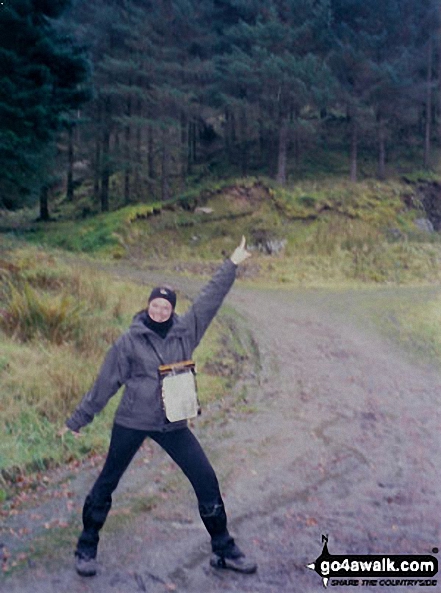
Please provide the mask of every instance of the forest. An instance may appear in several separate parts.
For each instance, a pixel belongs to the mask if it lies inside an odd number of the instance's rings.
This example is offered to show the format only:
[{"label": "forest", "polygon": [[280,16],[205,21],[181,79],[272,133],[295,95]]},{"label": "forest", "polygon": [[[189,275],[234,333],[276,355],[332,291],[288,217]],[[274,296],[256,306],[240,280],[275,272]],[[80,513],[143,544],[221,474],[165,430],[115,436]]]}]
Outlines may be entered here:
[{"label": "forest", "polygon": [[67,203],[87,197],[81,212],[83,216],[139,202],[166,201],[190,185],[207,177],[265,174],[283,185],[301,175],[306,162],[344,169],[353,183],[361,177],[360,162],[369,157],[375,165],[370,174],[384,180],[389,167],[411,162],[413,168],[431,168],[441,136],[441,58],[440,3],[433,0],[178,0],[7,0],[0,6],[0,207],[13,210],[40,201],[40,219],[49,220],[51,196],[63,194]]}]

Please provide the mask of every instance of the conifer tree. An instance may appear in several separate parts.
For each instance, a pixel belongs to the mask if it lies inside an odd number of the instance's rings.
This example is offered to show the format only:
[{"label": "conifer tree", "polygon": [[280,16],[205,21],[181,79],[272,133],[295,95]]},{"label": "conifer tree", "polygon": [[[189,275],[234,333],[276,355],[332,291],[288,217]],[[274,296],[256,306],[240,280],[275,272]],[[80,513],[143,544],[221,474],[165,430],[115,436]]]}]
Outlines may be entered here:
[{"label": "conifer tree", "polygon": [[[294,136],[300,137],[302,131],[308,123],[311,111],[323,107],[332,84],[332,78],[323,60],[323,41],[329,18],[327,1],[291,0],[285,3],[274,0],[265,6],[265,11],[256,3],[254,17],[248,4],[245,21],[241,16],[223,32],[224,52],[217,60],[219,76],[219,88],[236,119],[241,122],[242,140],[241,152],[242,158],[247,157],[247,148],[250,138],[256,137],[258,120],[261,147],[266,145],[266,155],[277,153],[276,176],[279,182],[285,183],[287,175],[287,157],[289,145]],[[308,134],[313,134],[313,127],[308,125]],[[321,31],[320,35],[314,35],[315,27]],[[299,19],[301,11],[305,20]]]},{"label": "conifer tree", "polygon": [[[332,0],[333,17],[334,47],[330,60],[340,84],[340,101],[346,106],[351,139],[351,180],[357,180],[357,150],[362,131],[366,136],[375,131],[378,144],[378,173],[381,178],[385,176],[386,144],[387,138],[393,139],[394,129],[409,128],[410,110],[414,110],[413,118],[415,123],[419,106],[430,103],[432,67],[425,66],[431,55],[430,43],[436,23],[432,0],[384,0],[380,11],[376,0]],[[430,137],[427,129],[431,116],[426,118],[426,146]],[[431,112],[430,104],[424,111]]]},{"label": "conifer tree", "polygon": [[88,97],[84,85],[88,72],[88,64],[81,48],[68,36],[58,31],[54,21],[67,6],[67,0],[18,0],[4,4],[0,9],[1,16],[0,23],[0,203],[6,208],[15,208],[39,193],[39,187],[47,185],[51,172],[47,165],[55,135],[62,125],[64,115],[81,104]]},{"label": "conifer tree", "polygon": [[438,0],[384,0],[380,7],[376,0],[230,0],[75,0],[73,15],[78,33],[88,43],[93,64],[94,99],[82,114],[89,118],[89,125],[80,127],[80,144],[87,146],[95,196],[104,210],[137,199],[167,198],[181,189],[188,174],[209,169],[211,163],[225,162],[238,167],[242,174],[264,168],[283,183],[297,162],[319,139],[318,130],[326,131],[326,112],[349,134],[351,152],[351,178],[357,179],[359,145],[378,151],[378,175],[384,177],[388,152],[402,140],[413,134],[425,132],[426,146],[430,149],[431,127],[435,112],[434,81],[437,74],[438,46],[433,43],[431,54],[427,45],[427,12]]}]

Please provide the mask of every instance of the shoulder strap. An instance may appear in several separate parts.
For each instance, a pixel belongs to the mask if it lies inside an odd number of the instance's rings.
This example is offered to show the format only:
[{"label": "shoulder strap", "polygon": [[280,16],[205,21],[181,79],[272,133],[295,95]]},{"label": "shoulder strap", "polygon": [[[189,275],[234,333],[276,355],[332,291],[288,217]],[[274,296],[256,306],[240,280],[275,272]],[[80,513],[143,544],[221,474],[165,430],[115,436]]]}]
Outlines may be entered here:
[{"label": "shoulder strap", "polygon": [[147,335],[145,335],[146,339],[152,348],[154,352],[159,360],[161,364],[165,364],[163,357],[160,354],[152,342]]},{"label": "shoulder strap", "polygon": [[183,358],[183,360],[186,360],[187,357],[186,356],[185,350],[182,337],[180,336],[179,335],[179,339],[181,346]]},{"label": "shoulder strap", "polygon": [[[153,343],[146,334],[146,339],[152,348],[157,357],[162,365],[166,364],[165,363],[163,358],[156,348]],[[187,359],[186,358],[184,346],[182,337],[179,336],[179,340],[181,345],[183,360]]]}]

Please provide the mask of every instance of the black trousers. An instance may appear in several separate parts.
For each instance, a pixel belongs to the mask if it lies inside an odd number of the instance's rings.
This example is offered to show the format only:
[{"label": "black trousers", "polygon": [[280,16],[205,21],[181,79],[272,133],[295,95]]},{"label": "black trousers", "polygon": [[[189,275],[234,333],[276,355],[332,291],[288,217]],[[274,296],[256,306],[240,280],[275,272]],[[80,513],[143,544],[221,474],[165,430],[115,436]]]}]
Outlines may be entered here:
[{"label": "black trousers", "polygon": [[76,555],[93,558],[96,556],[100,530],[104,524],[112,503],[112,495],[125,471],[146,437],[150,437],[161,446],[183,471],[192,485],[198,500],[200,516],[211,538],[213,552],[223,554],[235,544],[227,529],[227,519],[216,475],[200,444],[194,435],[188,428],[162,433],[130,429],[114,424],[108,454],[103,468],[90,493],[87,495],[83,509],[83,530],[77,544]]}]

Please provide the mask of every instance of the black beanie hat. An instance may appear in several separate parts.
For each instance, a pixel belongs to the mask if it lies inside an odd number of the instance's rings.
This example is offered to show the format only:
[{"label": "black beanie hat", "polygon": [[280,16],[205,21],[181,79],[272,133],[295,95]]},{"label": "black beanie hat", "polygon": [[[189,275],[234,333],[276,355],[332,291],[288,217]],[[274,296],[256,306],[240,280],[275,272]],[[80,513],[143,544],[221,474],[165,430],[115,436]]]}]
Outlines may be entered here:
[{"label": "black beanie hat", "polygon": [[171,304],[173,309],[175,309],[177,297],[175,292],[171,288],[165,287],[157,287],[152,290],[148,300],[149,304],[153,300],[157,298],[162,298],[166,300]]}]

